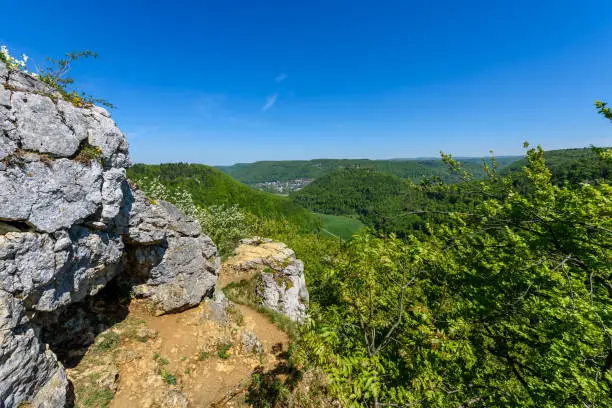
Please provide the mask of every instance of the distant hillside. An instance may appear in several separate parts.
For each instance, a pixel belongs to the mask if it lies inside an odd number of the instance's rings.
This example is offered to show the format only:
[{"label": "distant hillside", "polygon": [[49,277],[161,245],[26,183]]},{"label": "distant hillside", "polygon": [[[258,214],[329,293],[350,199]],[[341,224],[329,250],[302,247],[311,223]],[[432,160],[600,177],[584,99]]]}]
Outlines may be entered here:
[{"label": "distant hillside", "polygon": [[[612,175],[612,164],[600,160],[592,149],[588,148],[576,148],[574,149],[566,149],[546,151],[544,155],[547,167],[551,170],[553,181],[557,184],[567,181],[574,184],[582,182],[593,182],[599,180],[610,180]],[[521,171],[526,164],[526,159],[516,161],[503,169],[502,174],[507,174]]]},{"label": "distant hillside", "polygon": [[[457,185],[458,190],[452,195],[426,193],[412,186],[410,182],[389,172],[376,169],[355,167],[340,169],[319,178],[301,190],[291,194],[291,198],[298,204],[318,213],[357,217],[365,224],[387,232],[395,232],[401,235],[405,235],[414,231],[423,230],[427,221],[444,222],[444,216],[432,214],[414,214],[415,211],[457,211],[469,209],[475,197],[468,193],[468,185]],[[595,153],[589,148],[550,151],[545,153],[546,163],[553,175],[553,180],[557,183],[565,182],[578,183],[586,181],[609,180],[612,173],[612,166],[598,159]],[[514,174],[517,186],[521,187],[523,176],[522,169],[526,164],[526,159],[521,159],[508,165],[508,159],[500,165],[502,174]],[[472,170],[477,163],[470,161],[465,167]],[[384,164],[401,162],[387,160]],[[432,167],[438,171],[437,163]]]},{"label": "distant hillside", "polygon": [[143,177],[159,177],[160,181],[169,188],[182,187],[189,191],[197,204],[203,205],[226,204],[230,205],[237,204],[242,208],[260,217],[280,220],[285,219],[297,225],[303,230],[308,231],[316,229],[320,223],[319,218],[310,212],[296,204],[290,198],[277,196],[254,189],[235,180],[229,176],[212,167],[200,164],[170,163],[169,164],[153,165],[136,164],[128,169],[128,177],[133,180],[137,180]]},{"label": "distant hillside", "polygon": [[355,168],[348,168],[339,170],[318,179],[301,190],[292,194],[291,198],[298,204],[318,213],[358,217],[364,224],[386,232],[394,232],[402,236],[425,229],[425,223],[434,219],[429,215],[409,213],[426,209],[431,210],[448,210],[457,203],[458,197],[446,197],[437,195],[427,194],[414,187],[410,182],[390,173],[371,169]]},{"label": "distant hillside", "polygon": [[[446,181],[451,181],[446,165],[439,159],[402,159],[380,160],[354,159],[317,159],[308,161],[263,161],[252,163],[242,163],[229,166],[218,166],[217,168],[242,182],[250,185],[275,181],[282,182],[300,179],[317,179],[342,168],[353,168],[372,169],[389,173],[402,178],[409,178],[415,182],[428,177],[437,176]],[[478,177],[484,176],[481,159],[475,158],[460,159],[473,174]],[[504,167],[522,157],[499,157],[500,167]]]}]

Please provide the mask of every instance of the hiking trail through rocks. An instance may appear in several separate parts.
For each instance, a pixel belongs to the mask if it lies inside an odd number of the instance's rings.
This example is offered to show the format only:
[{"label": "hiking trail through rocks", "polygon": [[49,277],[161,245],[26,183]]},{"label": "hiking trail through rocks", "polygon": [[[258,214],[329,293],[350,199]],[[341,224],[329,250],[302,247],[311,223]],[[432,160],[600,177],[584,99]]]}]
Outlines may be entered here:
[{"label": "hiking trail through rocks", "polygon": [[[179,313],[154,316],[144,303],[137,299],[130,299],[126,318],[99,334],[95,341],[75,367],[67,369],[68,376],[73,383],[76,395],[76,406],[121,408],[134,407],[150,408],[159,407],[229,407],[248,406],[237,394],[245,395],[253,372],[279,372],[278,378],[283,379],[282,368],[287,366],[289,336],[270,321],[269,317],[246,305],[232,304],[228,310],[229,322],[219,322],[207,317],[208,301],[196,307]],[[220,279],[217,287],[221,288],[231,282],[252,277],[253,272],[245,269],[242,274],[232,267],[237,261],[230,258],[223,266],[221,276],[228,272],[224,279]],[[264,251],[256,251],[249,256],[261,256]]]}]

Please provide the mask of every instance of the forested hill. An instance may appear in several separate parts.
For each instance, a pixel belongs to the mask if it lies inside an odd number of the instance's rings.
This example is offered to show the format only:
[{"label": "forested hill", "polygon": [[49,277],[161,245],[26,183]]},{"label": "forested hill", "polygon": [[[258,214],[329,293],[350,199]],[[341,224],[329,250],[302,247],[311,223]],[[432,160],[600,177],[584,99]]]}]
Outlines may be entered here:
[{"label": "forested hill", "polygon": [[169,163],[157,165],[136,164],[129,168],[127,172],[129,178],[136,181],[144,177],[158,178],[162,184],[171,189],[180,187],[190,192],[196,204],[204,206],[224,204],[229,205],[237,205],[241,208],[259,217],[279,220],[286,220],[298,226],[303,230],[313,230],[319,225],[319,219],[307,210],[294,203],[290,199],[270,194],[254,189],[235,180],[229,176],[212,167],[200,164]]},{"label": "forested hill", "polygon": [[[612,176],[612,164],[598,158],[597,154],[590,148],[576,148],[574,149],[566,149],[546,151],[544,154],[546,165],[551,171],[552,175],[552,180],[555,184],[559,184],[565,181],[575,184],[583,182],[595,182],[599,180],[609,180]],[[505,174],[516,173],[517,175],[522,174],[521,169],[527,165],[527,159],[521,159],[505,167],[500,173]]]},{"label": "forested hill", "polygon": [[[291,195],[296,203],[313,211],[326,214],[356,216],[367,225],[386,232],[394,232],[404,237],[415,231],[424,230],[426,221],[438,223],[443,222],[445,218],[435,212],[461,211],[470,209],[476,197],[469,193],[470,186],[464,183],[456,184],[454,194],[435,194],[418,188],[407,180],[388,172],[364,168],[345,168],[319,178],[309,185]],[[569,149],[545,152],[546,164],[551,171],[553,182],[559,184],[565,181],[575,184],[586,181],[609,180],[612,173],[610,164],[600,160],[592,149]],[[523,158],[501,169],[501,174],[513,174],[517,185],[525,185],[523,167],[528,163]],[[444,179],[449,179],[449,173],[440,171]],[[470,171],[473,163],[464,167]]]},{"label": "forested hill", "polygon": [[415,231],[425,229],[425,222],[429,220],[426,215],[416,213],[423,210],[442,211],[468,205],[463,202],[459,205],[458,200],[464,200],[460,195],[446,196],[423,192],[408,181],[393,174],[372,169],[354,168],[347,168],[338,170],[315,181],[301,190],[292,194],[291,198],[298,204],[316,212],[327,214],[356,216],[367,225],[386,232],[394,232],[402,236],[406,236]]},{"label": "forested hill", "polygon": [[[402,178],[409,178],[416,182],[428,177],[437,176],[448,181],[448,172],[446,167],[440,159],[407,159],[385,160],[350,159],[317,159],[308,161],[263,161],[252,163],[241,163],[230,166],[217,166],[217,168],[243,183],[251,184],[275,181],[287,181],[299,179],[317,179],[342,168],[360,168],[373,169],[390,173]],[[471,172],[477,177],[484,176],[481,159],[477,158],[460,159]],[[516,156],[498,157],[500,168],[510,164],[522,157]]]}]

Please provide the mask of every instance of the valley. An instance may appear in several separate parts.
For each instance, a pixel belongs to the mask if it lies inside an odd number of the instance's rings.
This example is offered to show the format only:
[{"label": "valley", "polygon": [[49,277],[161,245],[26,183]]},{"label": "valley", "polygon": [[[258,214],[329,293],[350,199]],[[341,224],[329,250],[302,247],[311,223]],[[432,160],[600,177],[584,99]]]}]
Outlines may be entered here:
[{"label": "valley", "polygon": [[[395,175],[401,178],[408,179],[418,182],[423,178],[438,177],[445,181],[452,181],[453,177],[448,172],[445,164],[438,158],[431,159],[401,159],[379,160],[357,159],[321,159],[306,161],[265,161],[250,163],[240,163],[229,166],[215,166],[220,170],[237,180],[253,187],[266,191],[276,193],[285,193],[298,191],[315,180],[340,170],[361,169],[374,170]],[[484,177],[481,158],[461,158],[467,169],[477,177]],[[520,159],[520,156],[503,156],[497,158],[500,167],[506,166]]]}]

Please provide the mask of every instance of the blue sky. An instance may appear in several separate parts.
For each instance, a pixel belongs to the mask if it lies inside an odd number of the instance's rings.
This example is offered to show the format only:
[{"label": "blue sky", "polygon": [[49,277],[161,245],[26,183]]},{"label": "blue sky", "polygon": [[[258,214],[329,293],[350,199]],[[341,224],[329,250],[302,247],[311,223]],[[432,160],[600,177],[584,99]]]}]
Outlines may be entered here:
[{"label": "blue sky", "polygon": [[440,149],[461,156],[484,156],[491,149],[500,155],[522,153],[522,141],[541,144],[545,149],[612,144],[612,125],[596,115],[592,104],[595,99],[612,100],[612,1],[524,1],[363,1],[263,1],[66,1],[58,2],[29,0],[4,3],[0,44],[6,44],[15,53],[27,53],[34,63],[74,50],[91,49],[101,54],[97,61],[76,63],[72,74],[81,88],[119,106],[111,113],[129,139],[133,161],[152,163],[182,161],[215,164],[269,160],[323,158],[387,158],[437,156]]}]

